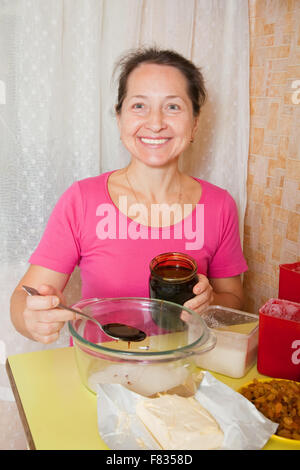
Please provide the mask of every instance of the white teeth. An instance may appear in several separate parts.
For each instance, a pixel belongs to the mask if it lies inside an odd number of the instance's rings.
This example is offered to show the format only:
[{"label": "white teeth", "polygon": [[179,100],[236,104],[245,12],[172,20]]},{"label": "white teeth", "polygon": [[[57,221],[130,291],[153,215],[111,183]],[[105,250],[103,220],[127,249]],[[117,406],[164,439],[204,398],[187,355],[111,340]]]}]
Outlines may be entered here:
[{"label": "white teeth", "polygon": [[147,144],[152,144],[157,145],[162,144],[166,142],[167,142],[168,139],[153,139],[145,138],[141,138],[141,141]]}]

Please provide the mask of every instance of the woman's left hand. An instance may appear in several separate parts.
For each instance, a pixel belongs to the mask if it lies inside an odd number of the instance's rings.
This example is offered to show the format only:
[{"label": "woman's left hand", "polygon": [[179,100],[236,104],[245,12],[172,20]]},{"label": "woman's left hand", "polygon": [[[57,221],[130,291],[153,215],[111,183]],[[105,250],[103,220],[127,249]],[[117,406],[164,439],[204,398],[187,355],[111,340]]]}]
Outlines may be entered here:
[{"label": "woman's left hand", "polygon": [[204,274],[198,274],[199,282],[194,286],[193,291],[196,296],[184,303],[184,306],[200,314],[204,312],[207,307],[213,304],[240,310],[243,308],[244,298],[243,288],[240,275],[226,278],[212,278],[209,280]]},{"label": "woman's left hand", "polygon": [[198,274],[199,282],[194,286],[193,291],[196,296],[190,299],[184,303],[184,306],[198,313],[202,313],[207,307],[213,303],[214,296],[213,295],[213,288],[210,283],[207,277],[202,274]]}]

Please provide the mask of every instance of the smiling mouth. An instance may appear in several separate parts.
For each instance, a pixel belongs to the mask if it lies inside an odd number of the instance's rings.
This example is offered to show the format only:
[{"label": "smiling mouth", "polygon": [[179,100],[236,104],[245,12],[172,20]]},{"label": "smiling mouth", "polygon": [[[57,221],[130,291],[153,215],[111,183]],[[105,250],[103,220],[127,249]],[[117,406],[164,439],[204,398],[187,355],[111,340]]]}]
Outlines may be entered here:
[{"label": "smiling mouth", "polygon": [[142,143],[150,145],[160,145],[164,144],[170,140],[169,138],[163,138],[157,139],[147,138],[141,137],[140,139]]}]

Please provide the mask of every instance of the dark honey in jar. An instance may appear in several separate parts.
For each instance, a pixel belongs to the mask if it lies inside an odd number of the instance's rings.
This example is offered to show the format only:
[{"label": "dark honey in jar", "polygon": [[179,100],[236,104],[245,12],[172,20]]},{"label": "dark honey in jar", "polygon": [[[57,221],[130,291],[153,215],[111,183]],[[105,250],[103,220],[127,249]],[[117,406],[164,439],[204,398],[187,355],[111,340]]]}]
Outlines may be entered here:
[{"label": "dark honey in jar", "polygon": [[[188,255],[181,253],[172,252],[161,254],[154,258],[150,263],[149,294],[151,298],[159,299],[173,302],[182,305],[188,300],[195,296],[193,292],[193,288],[198,281],[197,270],[197,264],[195,260]],[[172,320],[172,328],[182,328],[183,322],[178,318]],[[156,319],[156,323],[158,323],[162,326],[167,320],[162,317],[159,322]]]}]

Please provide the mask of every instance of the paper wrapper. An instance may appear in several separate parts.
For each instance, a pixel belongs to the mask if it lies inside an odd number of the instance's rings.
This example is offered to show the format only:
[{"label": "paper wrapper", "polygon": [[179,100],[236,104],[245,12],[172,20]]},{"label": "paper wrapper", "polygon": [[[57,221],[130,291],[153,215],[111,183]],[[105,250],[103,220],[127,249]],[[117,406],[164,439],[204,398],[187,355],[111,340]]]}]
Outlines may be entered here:
[{"label": "paper wrapper", "polygon": [[[276,431],[278,424],[271,421],[258,411],[253,404],[240,394],[216,379],[208,372],[203,372],[203,378],[196,392],[194,397],[215,419],[224,433],[224,438],[221,450],[256,450],[261,449]],[[138,399],[143,401],[144,397],[133,392],[118,384],[97,384],[98,404],[98,429],[101,437],[111,450],[161,450],[161,448],[136,415],[136,407]]]}]

